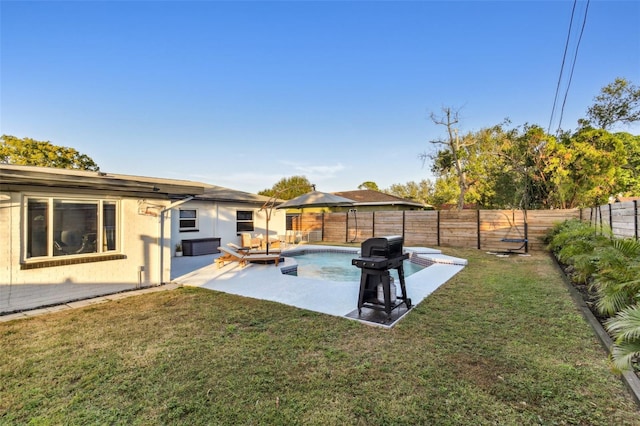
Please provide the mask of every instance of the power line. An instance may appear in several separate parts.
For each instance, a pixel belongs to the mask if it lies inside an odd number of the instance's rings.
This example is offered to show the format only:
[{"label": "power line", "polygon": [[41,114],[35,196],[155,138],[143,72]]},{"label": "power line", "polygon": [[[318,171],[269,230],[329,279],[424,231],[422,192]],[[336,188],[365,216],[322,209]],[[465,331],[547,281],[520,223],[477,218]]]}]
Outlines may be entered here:
[{"label": "power line", "polygon": [[580,44],[586,23],[587,16],[590,0],[587,0],[587,2],[584,14],[580,35],[577,42],[570,74],[569,79],[562,106],[561,111],[560,117],[558,125],[557,134],[560,130],[565,106],[574,71]]},{"label": "power line", "polygon": [[557,84],[551,115],[548,128],[547,133],[550,133],[551,128],[553,119],[555,112],[561,82],[568,49],[571,33],[577,0],[574,0],[569,27],[566,40],[565,45],[562,62]]},{"label": "power line", "polygon": [[[577,0],[574,0],[568,32],[566,41],[560,73],[558,79],[555,96],[548,128],[547,133],[550,133],[557,105],[562,78],[569,48],[575,13],[577,4]],[[556,132],[560,131],[565,106],[574,71],[580,44],[586,23],[587,16],[590,0],[587,1],[580,34],[576,45],[568,81],[565,91],[563,99],[557,131]]]}]

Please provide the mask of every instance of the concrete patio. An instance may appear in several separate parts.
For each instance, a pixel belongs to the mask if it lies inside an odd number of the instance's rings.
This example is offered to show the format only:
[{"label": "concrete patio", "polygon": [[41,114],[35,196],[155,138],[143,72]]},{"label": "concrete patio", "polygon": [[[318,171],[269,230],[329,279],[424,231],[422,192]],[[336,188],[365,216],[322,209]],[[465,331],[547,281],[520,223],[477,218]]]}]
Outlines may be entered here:
[{"label": "concrete patio", "polygon": [[[172,258],[171,273],[171,282],[165,285],[124,291],[97,297],[80,298],[71,302],[31,309],[0,316],[2,322],[107,302],[150,292],[171,290],[181,286],[192,286],[257,299],[267,300],[317,312],[366,322],[388,327],[393,325],[406,314],[407,310],[404,305],[393,311],[392,321],[387,321],[386,316],[383,312],[364,309],[360,316],[357,307],[359,288],[359,282],[344,282],[304,278],[281,273],[281,268],[289,268],[297,263],[294,257],[287,257],[287,250],[282,252],[284,260],[277,265],[251,263],[241,268],[238,263],[232,262],[219,269],[214,262],[219,255],[185,256]],[[444,255],[439,250],[413,247],[405,250],[416,254],[421,262],[431,265],[418,272],[405,278],[407,295],[415,306],[461,270],[467,264],[466,260]],[[304,245],[305,250],[327,250],[328,246]]]},{"label": "concrete patio", "polygon": [[[287,251],[283,251],[284,260],[277,267],[272,264],[250,264],[242,269],[235,261],[219,269],[213,262],[216,256],[211,255],[188,258],[182,257],[172,259],[172,282],[180,285],[200,287],[212,290],[258,299],[267,300],[326,314],[365,321],[390,326],[403,316],[406,310],[399,309],[392,318],[392,322],[380,321],[378,312],[364,312],[360,318],[357,311],[359,288],[359,282],[342,282],[311,279],[282,274],[280,270],[296,264],[294,257],[287,257]],[[431,265],[405,279],[407,294],[415,306],[466,266],[466,260],[444,255],[438,250],[414,247],[405,249],[409,252],[414,252]],[[319,246],[307,245],[304,250],[326,250],[328,246]]]}]

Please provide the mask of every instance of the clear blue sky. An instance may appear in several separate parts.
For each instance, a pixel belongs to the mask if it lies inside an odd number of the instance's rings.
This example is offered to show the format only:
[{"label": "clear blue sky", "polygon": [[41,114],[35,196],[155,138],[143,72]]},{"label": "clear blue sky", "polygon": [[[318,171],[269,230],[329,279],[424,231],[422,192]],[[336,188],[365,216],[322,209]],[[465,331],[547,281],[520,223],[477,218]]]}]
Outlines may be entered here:
[{"label": "clear blue sky", "polygon": [[[426,1],[222,2],[118,1],[106,2],[0,1],[1,25],[0,133],[33,138],[75,148],[93,158],[105,172],[195,180],[251,192],[268,188],[285,176],[304,175],[323,192],[354,190],[364,181],[375,181],[380,188],[430,177],[428,166],[424,168],[417,156],[432,146],[427,142],[444,136],[444,129],[431,123],[428,115],[446,106],[461,108],[461,133],[495,125],[508,116],[514,125],[535,124],[548,128],[574,1]],[[640,86],[640,1],[591,1],[562,120],[562,129],[574,129],[601,88],[621,76]],[[559,100],[561,105],[587,2],[578,3]],[[559,105],[552,127],[558,127]],[[639,134],[638,127],[626,130]]]}]

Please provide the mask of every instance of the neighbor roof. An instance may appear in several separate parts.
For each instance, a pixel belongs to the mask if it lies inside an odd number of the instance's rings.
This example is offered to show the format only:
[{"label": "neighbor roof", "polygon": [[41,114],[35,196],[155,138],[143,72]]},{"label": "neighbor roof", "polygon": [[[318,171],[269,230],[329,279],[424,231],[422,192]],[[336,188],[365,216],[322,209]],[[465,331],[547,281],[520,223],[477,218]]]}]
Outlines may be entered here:
[{"label": "neighbor roof", "polygon": [[621,202],[636,201],[640,200],[640,196],[634,196],[626,197],[618,196],[620,197],[616,197],[615,201],[617,202]]},{"label": "neighbor roof", "polygon": [[368,190],[359,190],[339,192],[334,192],[333,194],[354,200],[354,205],[357,206],[393,205],[400,205],[424,208],[424,204],[388,194],[378,191],[366,189]]}]

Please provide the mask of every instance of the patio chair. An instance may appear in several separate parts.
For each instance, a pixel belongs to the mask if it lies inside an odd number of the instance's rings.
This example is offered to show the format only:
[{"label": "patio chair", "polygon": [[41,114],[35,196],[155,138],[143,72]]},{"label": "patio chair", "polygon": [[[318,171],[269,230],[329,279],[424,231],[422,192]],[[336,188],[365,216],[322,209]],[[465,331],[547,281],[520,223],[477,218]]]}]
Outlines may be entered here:
[{"label": "patio chair", "polygon": [[[252,249],[245,247],[241,247],[233,243],[226,243],[230,248],[240,253],[247,254],[265,254],[267,253],[266,249]],[[269,254],[280,254],[282,250],[279,248],[273,248],[269,247]]]},{"label": "patio chair", "polygon": [[248,249],[256,248],[260,248],[262,241],[261,239],[257,238],[252,238],[250,233],[246,232],[242,232],[244,233],[241,233],[241,246],[244,248],[250,248]]},{"label": "patio chair", "polygon": [[218,247],[218,250],[222,252],[221,256],[215,259],[216,264],[218,268],[224,266],[225,262],[238,262],[242,268],[249,262],[274,262],[277,267],[280,260],[280,253],[269,254],[263,253],[240,252],[230,248],[224,247]]}]

